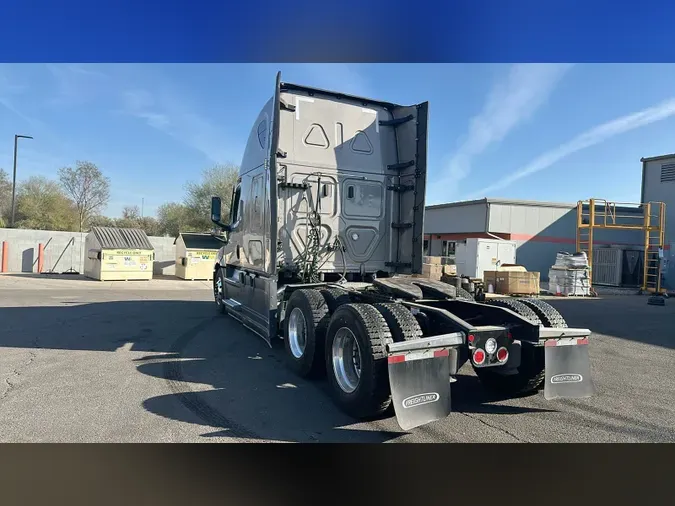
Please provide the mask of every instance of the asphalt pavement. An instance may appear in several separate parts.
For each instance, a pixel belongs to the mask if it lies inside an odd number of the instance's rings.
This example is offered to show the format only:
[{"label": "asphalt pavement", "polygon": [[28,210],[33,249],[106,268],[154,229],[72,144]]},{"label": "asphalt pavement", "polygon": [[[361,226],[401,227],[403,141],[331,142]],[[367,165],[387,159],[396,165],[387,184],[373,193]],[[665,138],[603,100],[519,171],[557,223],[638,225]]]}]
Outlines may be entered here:
[{"label": "asphalt pavement", "polygon": [[490,398],[481,387],[470,368],[465,366],[452,389],[453,412],[449,417],[405,433],[391,417],[360,423],[340,412],[329,399],[326,381],[309,382],[298,378],[285,368],[282,349],[270,349],[262,339],[215,310],[209,283],[163,279],[150,281],[102,283],[78,278],[0,274],[0,442],[536,442],[675,442],[675,389],[672,375],[675,368],[675,299],[668,300],[665,307],[648,306],[644,296],[608,296],[593,300],[550,299],[572,326],[593,329],[589,347],[597,395],[591,399],[546,401],[541,393],[509,400]]}]

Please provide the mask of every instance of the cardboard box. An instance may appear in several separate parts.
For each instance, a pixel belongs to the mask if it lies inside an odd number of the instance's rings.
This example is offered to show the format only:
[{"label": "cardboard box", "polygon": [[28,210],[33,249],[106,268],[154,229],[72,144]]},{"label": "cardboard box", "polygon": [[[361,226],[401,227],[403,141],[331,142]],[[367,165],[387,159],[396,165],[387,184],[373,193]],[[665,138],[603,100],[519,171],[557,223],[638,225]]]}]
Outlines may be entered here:
[{"label": "cardboard box", "polygon": [[540,292],[540,272],[530,272],[519,270],[501,270],[497,271],[484,271],[484,280],[486,292],[489,290],[489,285],[493,286],[494,293],[508,295],[538,295]]},{"label": "cardboard box", "polygon": [[457,266],[455,265],[444,265],[443,274],[445,275],[452,276],[456,276],[457,272]]},{"label": "cardboard box", "polygon": [[424,259],[424,263],[432,264],[436,264],[438,265],[442,264],[442,257],[438,256],[425,256]]},{"label": "cardboard box", "polygon": [[422,275],[425,277],[436,280],[440,280],[443,274],[443,270],[444,266],[439,264],[434,264],[424,263],[422,269]]}]

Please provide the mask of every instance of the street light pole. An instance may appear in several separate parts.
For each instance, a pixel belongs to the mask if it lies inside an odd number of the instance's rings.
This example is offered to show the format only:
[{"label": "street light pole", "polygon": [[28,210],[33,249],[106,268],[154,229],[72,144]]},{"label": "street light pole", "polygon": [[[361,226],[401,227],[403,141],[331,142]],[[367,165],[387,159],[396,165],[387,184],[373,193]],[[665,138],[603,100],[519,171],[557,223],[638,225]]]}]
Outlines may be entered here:
[{"label": "street light pole", "polygon": [[17,153],[18,139],[20,138],[33,139],[33,137],[24,135],[14,135],[14,148],[13,171],[12,198],[11,213],[11,219],[10,228],[14,228],[15,224],[15,207],[16,185],[16,177],[17,157]]}]

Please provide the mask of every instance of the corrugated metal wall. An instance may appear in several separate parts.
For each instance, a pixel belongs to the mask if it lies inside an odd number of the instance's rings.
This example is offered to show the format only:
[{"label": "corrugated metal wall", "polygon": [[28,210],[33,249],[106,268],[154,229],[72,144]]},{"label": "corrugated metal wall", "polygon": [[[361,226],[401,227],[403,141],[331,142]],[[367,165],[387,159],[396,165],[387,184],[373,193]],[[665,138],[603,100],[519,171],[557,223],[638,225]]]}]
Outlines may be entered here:
[{"label": "corrugated metal wall", "polygon": [[666,253],[667,264],[665,272],[665,284],[668,289],[675,290],[675,180],[672,179],[673,173],[672,169],[675,164],[675,157],[644,162],[643,173],[642,201],[653,201],[666,202],[666,243],[669,247]]},{"label": "corrugated metal wall", "polygon": [[[569,205],[551,206],[545,204],[541,206],[509,204],[490,204],[490,232],[508,232],[513,240],[518,243],[517,261],[529,270],[541,272],[541,280],[547,280],[549,267],[555,262],[556,253],[560,251],[573,252],[576,248],[576,231],[577,215],[576,206]],[[622,245],[634,245],[638,248],[642,246],[642,234],[638,231],[600,230],[596,229],[594,233],[594,244],[595,248],[605,245],[617,244]]]},{"label": "corrugated metal wall", "polygon": [[[542,281],[548,281],[548,269],[555,262],[556,254],[560,251],[573,252],[576,248],[576,204],[534,203],[525,203],[492,201],[488,203],[433,208],[428,210],[425,222],[425,234],[431,234],[431,255],[440,255],[441,240],[459,240],[465,237],[485,236],[485,217],[489,214],[488,232],[518,242],[517,261],[529,270],[540,272]],[[614,244],[642,246],[642,237],[640,231],[621,231],[595,230],[595,247]]]},{"label": "corrugated metal wall", "polygon": [[459,204],[448,207],[439,207],[433,206],[427,207],[425,214],[424,229],[425,233],[440,234],[467,233],[485,232],[487,213],[487,205],[483,202],[477,202],[468,204]]}]

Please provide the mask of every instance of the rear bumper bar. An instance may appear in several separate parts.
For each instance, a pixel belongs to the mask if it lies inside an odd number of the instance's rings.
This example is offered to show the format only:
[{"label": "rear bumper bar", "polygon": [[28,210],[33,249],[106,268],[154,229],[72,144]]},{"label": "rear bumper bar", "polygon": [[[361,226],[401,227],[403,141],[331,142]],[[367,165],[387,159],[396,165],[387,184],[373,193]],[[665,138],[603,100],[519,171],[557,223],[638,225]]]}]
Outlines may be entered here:
[{"label": "rear bumper bar", "polygon": [[[388,344],[387,349],[388,353],[401,353],[439,348],[461,346],[466,342],[466,334],[462,332],[456,332],[415,340]],[[590,329],[576,328],[545,328],[541,327],[539,330],[539,345],[544,345],[547,341],[552,340],[580,338],[587,338],[591,333]]]},{"label": "rear bumper bar", "polygon": [[588,329],[578,328],[539,328],[539,345],[545,345],[547,341],[565,339],[573,339],[588,338],[592,332]]},{"label": "rear bumper bar", "polygon": [[417,351],[429,349],[459,346],[465,343],[465,334],[462,332],[455,332],[412,341],[407,341],[396,343],[389,343],[387,346],[388,353],[403,353],[411,351]]}]

